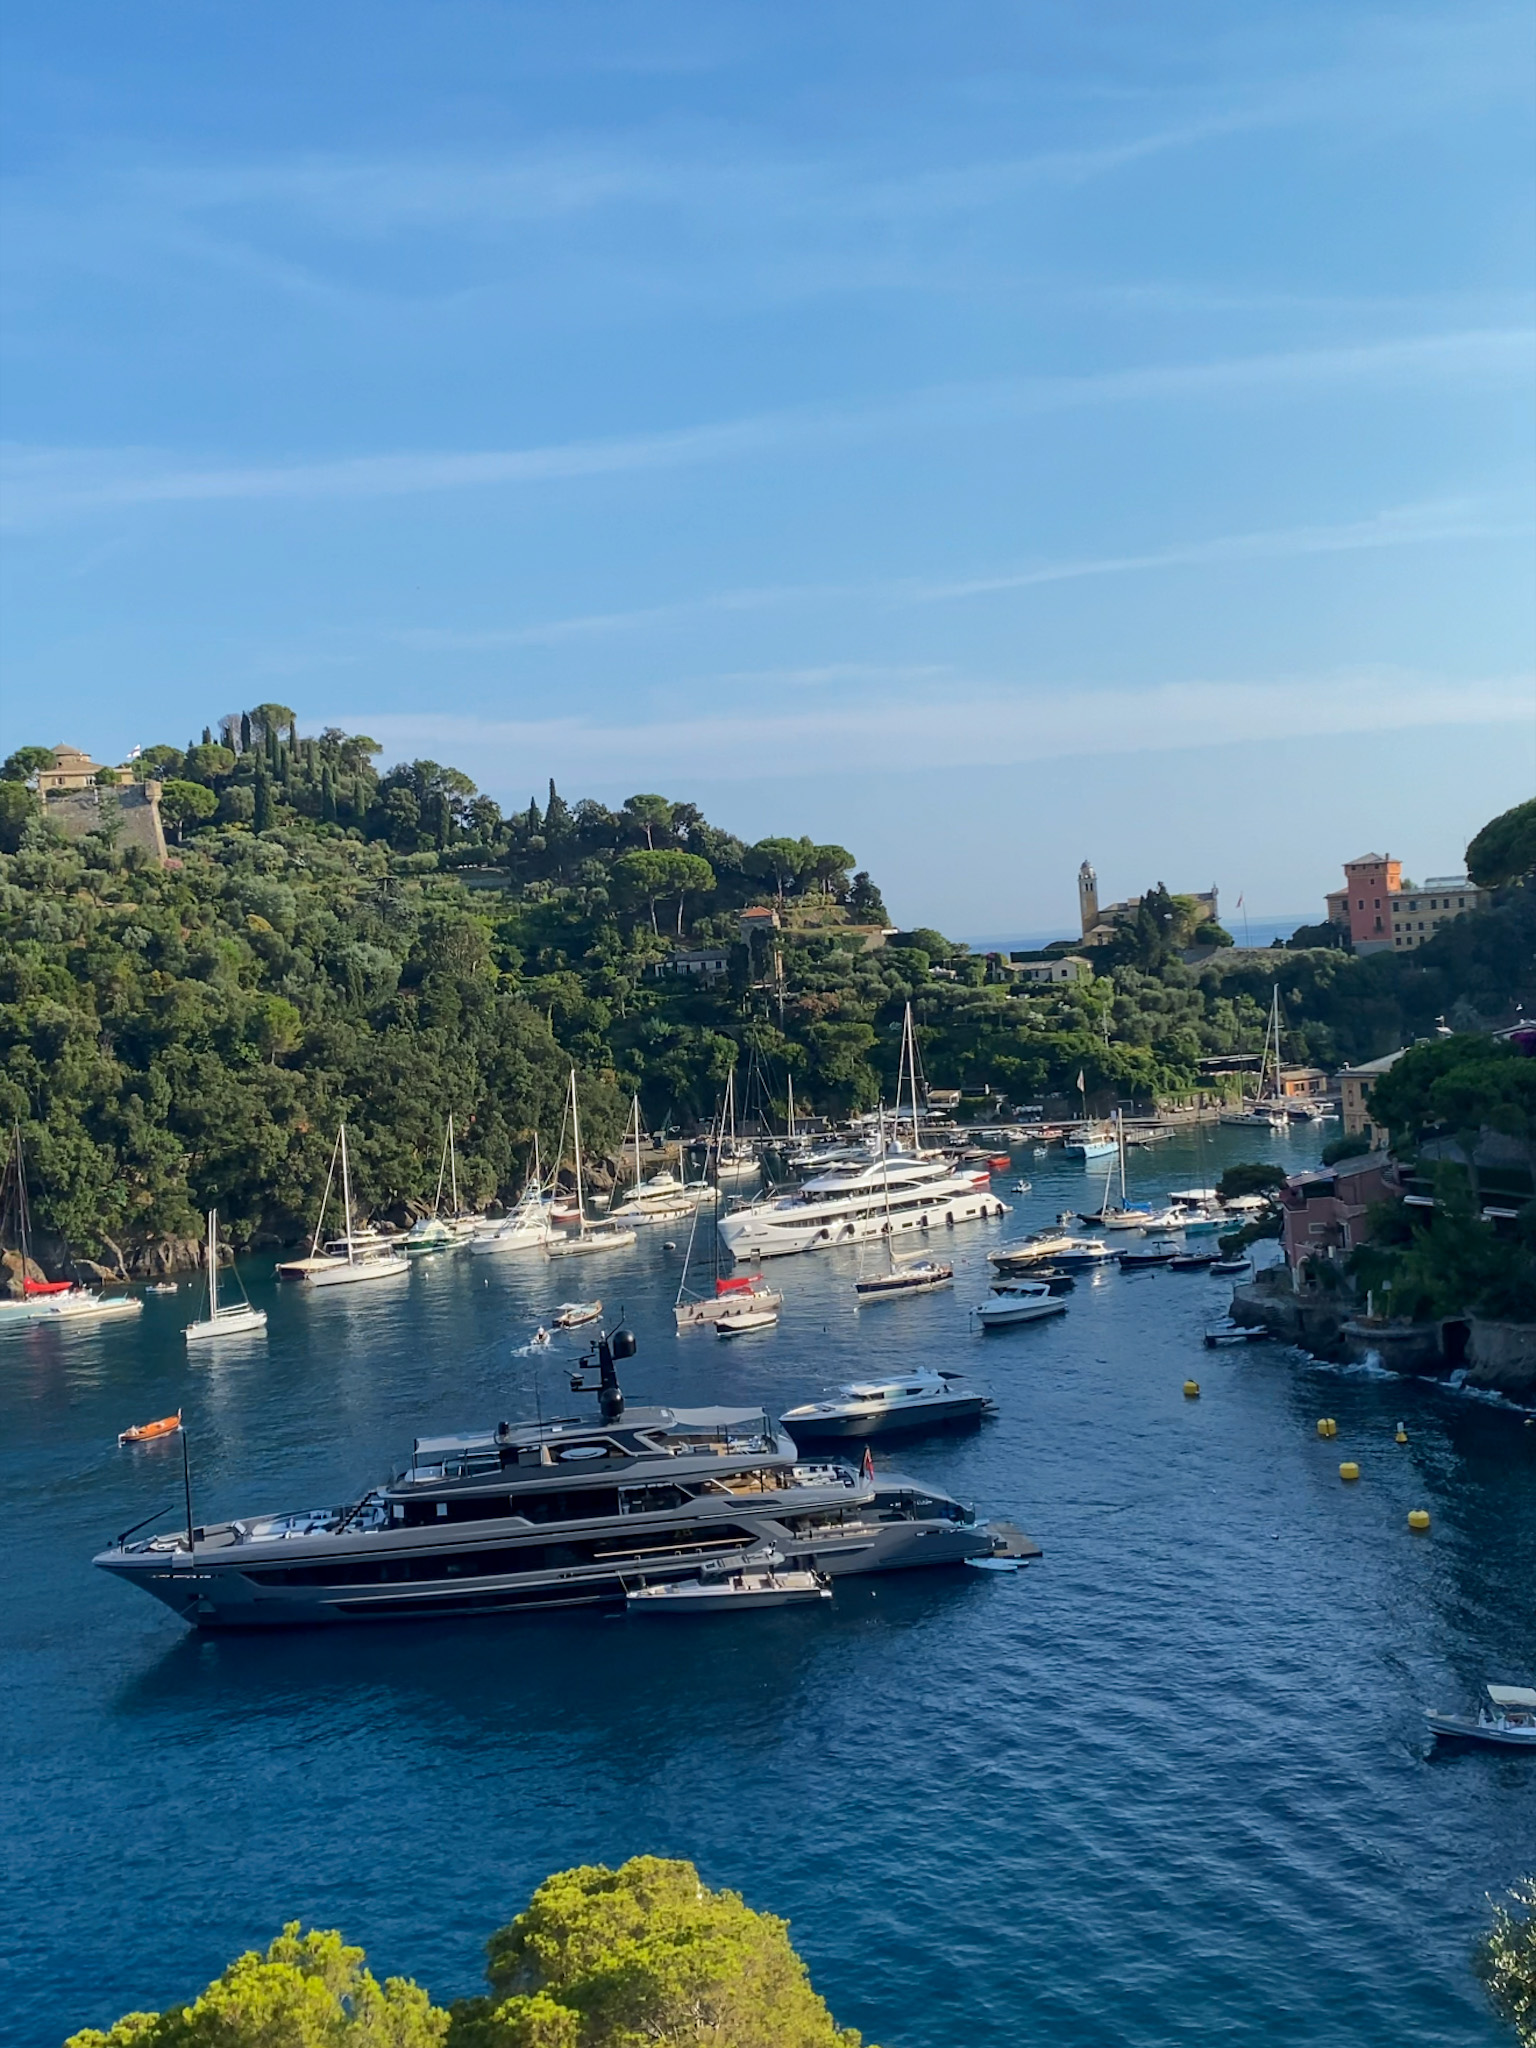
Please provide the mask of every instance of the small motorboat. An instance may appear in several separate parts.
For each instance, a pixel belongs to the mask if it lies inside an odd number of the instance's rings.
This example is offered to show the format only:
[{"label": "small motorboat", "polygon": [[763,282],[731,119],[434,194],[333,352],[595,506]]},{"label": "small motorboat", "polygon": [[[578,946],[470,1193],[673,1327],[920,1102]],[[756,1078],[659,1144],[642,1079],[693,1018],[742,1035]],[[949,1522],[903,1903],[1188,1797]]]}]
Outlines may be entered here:
[{"label": "small motorboat", "polygon": [[776,1608],[832,1599],[832,1589],[826,1575],[815,1570],[780,1569],[776,1563],[745,1567],[732,1572],[702,1572],[698,1578],[641,1587],[626,1592],[626,1611],[640,1615],[693,1615],[731,1613],[754,1608]]},{"label": "small motorboat", "polygon": [[1129,1247],[1119,1255],[1122,1268],[1129,1269],[1169,1265],[1180,1253],[1179,1244],[1167,1239],[1152,1239],[1142,1244]]},{"label": "small motorboat", "polygon": [[1011,1184],[1011,1192],[1018,1194],[1025,1194],[1032,1191],[1032,1183],[1027,1179],[1018,1179]]},{"label": "small motorboat", "polygon": [[798,1444],[907,1434],[971,1423],[996,1412],[992,1398],[951,1370],[920,1368],[908,1377],[883,1381],[861,1381],[838,1386],[821,1400],[805,1403],[785,1412],[779,1420]]},{"label": "small motorboat", "polygon": [[1536,1749],[1536,1688],[1489,1684],[1484,1687],[1488,1704],[1480,1704],[1476,1717],[1455,1715],[1426,1708],[1423,1715],[1433,1735],[1511,1748]]},{"label": "small motorboat", "polygon": [[984,1329],[1000,1328],[1066,1313],[1066,1304],[1055,1296],[1049,1283],[1032,1278],[999,1279],[994,1283],[991,1298],[975,1307],[974,1315]]},{"label": "small motorboat", "polygon": [[770,1328],[776,1325],[781,1311],[777,1305],[769,1306],[751,1302],[749,1297],[747,1305],[732,1308],[715,1319],[714,1328],[717,1336],[724,1338],[736,1337]]},{"label": "small motorboat", "polygon": [[181,1428],[181,1411],[177,1410],[176,1414],[146,1423],[132,1426],[119,1434],[118,1441],[120,1446],[155,1440],[178,1433]]},{"label": "small motorboat", "polygon": [[1222,1348],[1241,1344],[1267,1341],[1271,1333],[1265,1325],[1244,1325],[1228,1320],[1206,1330],[1203,1341],[1207,1348]]},{"label": "small motorboat", "polygon": [[1175,1255],[1168,1263],[1171,1271],[1195,1271],[1206,1272],[1215,1264],[1215,1252],[1186,1251]]},{"label": "small motorboat", "polygon": [[530,1348],[535,1347],[543,1348],[548,1346],[552,1341],[551,1333],[541,1325],[536,1328],[529,1341]]},{"label": "small motorboat", "polygon": [[1012,1160],[1009,1154],[1003,1153],[989,1156],[986,1162],[990,1171],[996,1173],[1008,1172],[1012,1165]]},{"label": "small motorboat", "polygon": [[149,1295],[164,1296],[175,1296],[179,1291],[178,1284],[174,1281],[169,1280],[148,1284],[144,1292]]},{"label": "small motorboat", "polygon": [[[556,1329],[570,1329],[599,1320],[603,1311],[602,1300],[564,1302],[558,1305],[552,1317],[553,1325]],[[534,1340],[539,1341],[537,1333]]]},{"label": "small motorboat", "polygon": [[1212,1274],[1218,1276],[1237,1276],[1251,1270],[1252,1261],[1246,1256],[1228,1258],[1214,1258],[1211,1262],[1209,1269]]}]

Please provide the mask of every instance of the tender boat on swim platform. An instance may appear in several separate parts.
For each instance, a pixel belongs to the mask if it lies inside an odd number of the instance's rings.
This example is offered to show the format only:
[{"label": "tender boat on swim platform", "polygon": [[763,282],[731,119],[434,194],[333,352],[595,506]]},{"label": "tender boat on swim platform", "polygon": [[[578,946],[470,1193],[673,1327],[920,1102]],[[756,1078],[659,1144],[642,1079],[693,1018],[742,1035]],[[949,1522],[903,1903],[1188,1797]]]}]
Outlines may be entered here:
[{"label": "tender boat on swim platform", "polygon": [[759,1559],[743,1559],[739,1568],[705,1567],[695,1579],[672,1580],[626,1591],[626,1610],[632,1614],[659,1616],[732,1613],[761,1608],[777,1608],[833,1599],[831,1584],[825,1573],[811,1569],[784,1569],[781,1554],[774,1551]]}]

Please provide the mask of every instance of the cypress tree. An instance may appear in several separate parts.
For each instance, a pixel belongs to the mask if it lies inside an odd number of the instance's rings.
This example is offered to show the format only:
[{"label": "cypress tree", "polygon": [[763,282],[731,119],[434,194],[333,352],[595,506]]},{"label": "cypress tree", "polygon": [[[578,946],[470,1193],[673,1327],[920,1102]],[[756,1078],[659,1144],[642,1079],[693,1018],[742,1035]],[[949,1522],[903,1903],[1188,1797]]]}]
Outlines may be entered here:
[{"label": "cypress tree", "polygon": [[248,712],[241,712],[239,724],[240,749],[241,753],[250,752],[252,741],[252,730]]},{"label": "cypress tree", "polygon": [[258,762],[254,783],[254,815],[253,824],[255,832],[259,834],[270,829],[274,820],[269,780],[263,763]]},{"label": "cypress tree", "polygon": [[320,783],[321,797],[321,816],[323,821],[331,824],[337,823],[337,805],[335,783],[330,765],[327,763],[322,766]]},{"label": "cypress tree", "polygon": [[212,743],[212,737],[211,728],[206,724],[202,730],[202,744],[207,745]]}]

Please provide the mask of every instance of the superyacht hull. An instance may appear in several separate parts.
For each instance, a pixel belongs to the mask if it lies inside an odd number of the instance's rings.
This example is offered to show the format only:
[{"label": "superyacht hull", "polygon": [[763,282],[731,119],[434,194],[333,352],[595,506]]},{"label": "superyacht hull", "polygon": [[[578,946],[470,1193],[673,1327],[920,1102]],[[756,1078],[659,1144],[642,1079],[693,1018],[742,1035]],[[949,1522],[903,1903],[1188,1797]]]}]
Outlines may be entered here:
[{"label": "superyacht hull", "polygon": [[550,1543],[546,1532],[509,1545],[504,1529],[471,1546],[461,1530],[430,1546],[406,1545],[396,1536],[361,1541],[351,1559],[274,1556],[277,1545],[262,1544],[257,1555],[229,1556],[234,1525],[199,1533],[198,1549],[189,1557],[182,1537],[177,1547],[150,1553],[109,1551],[96,1560],[100,1567],[154,1596],[193,1627],[211,1630],[254,1630],[418,1619],[461,1618],[578,1607],[620,1607],[634,1586],[696,1577],[701,1565],[772,1546],[792,1569],[817,1569],[833,1577],[962,1563],[993,1551],[992,1533],[973,1522],[868,1519],[852,1508],[842,1524],[808,1531],[767,1515],[736,1514],[731,1527],[680,1548],[659,1547],[633,1528],[585,1539],[580,1548],[606,1543],[608,1554],[590,1563],[558,1565],[545,1553],[577,1546]]}]

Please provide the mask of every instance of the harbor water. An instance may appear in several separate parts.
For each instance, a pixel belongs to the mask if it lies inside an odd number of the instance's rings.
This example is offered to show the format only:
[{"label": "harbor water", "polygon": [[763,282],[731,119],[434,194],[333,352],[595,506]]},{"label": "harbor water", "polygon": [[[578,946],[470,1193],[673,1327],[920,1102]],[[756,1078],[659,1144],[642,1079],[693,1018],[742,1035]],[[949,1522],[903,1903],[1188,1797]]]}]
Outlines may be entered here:
[{"label": "harbor water", "polygon": [[[884,2048],[1166,2048],[1166,2044],[1482,2044],[1503,2040],[1469,1967],[1490,1894],[1536,1868],[1536,1757],[1431,1748],[1421,1706],[1467,1706],[1485,1679],[1536,1680],[1536,1429],[1509,1407],[1370,1370],[1321,1367],[1278,1345],[1202,1349],[1228,1293],[1211,1277],[1158,1270],[1084,1277],[1056,1320],[982,1336],[966,1313],[986,1293],[987,1251],[1097,1197],[1103,1170],[1022,1152],[1008,1219],[944,1235],[954,1291],[854,1308],[855,1253],[776,1261],[787,1302],[779,1328],[729,1343],[671,1328],[681,1254],[654,1228],[637,1249],[552,1268],[539,1256],[429,1258],[402,1280],[309,1294],[244,1267],[268,1334],[186,1351],[197,1289],[148,1299],[139,1323],[94,1331],[33,1328],[0,1336],[7,1558],[0,1739],[7,1825],[0,2000],[18,2048],[189,1994],[289,1919],[342,1928],[380,1973],[414,1974],[441,2001],[479,1989],[483,1943],[551,1869],[649,1852],[682,1857],[792,1922],[792,1937],[838,2017]],[[580,1406],[564,1384],[582,1332],[518,1356],[557,1298],[599,1293],[639,1337],[624,1383],[634,1399],[784,1406],[848,1377],[940,1364],[984,1377],[1001,1414],[975,1431],[875,1452],[1036,1536],[1044,1560],[1013,1576],[961,1570],[842,1580],[824,1607],[668,1624],[590,1613],[243,1636],[199,1635],[89,1563],[115,1533],[182,1498],[178,1440],[119,1449],[124,1425],[184,1410],[199,1520],[348,1499],[425,1432]],[[1213,1130],[1132,1157],[1133,1198],[1205,1178],[1240,1157],[1312,1163],[1322,1137]]]}]

